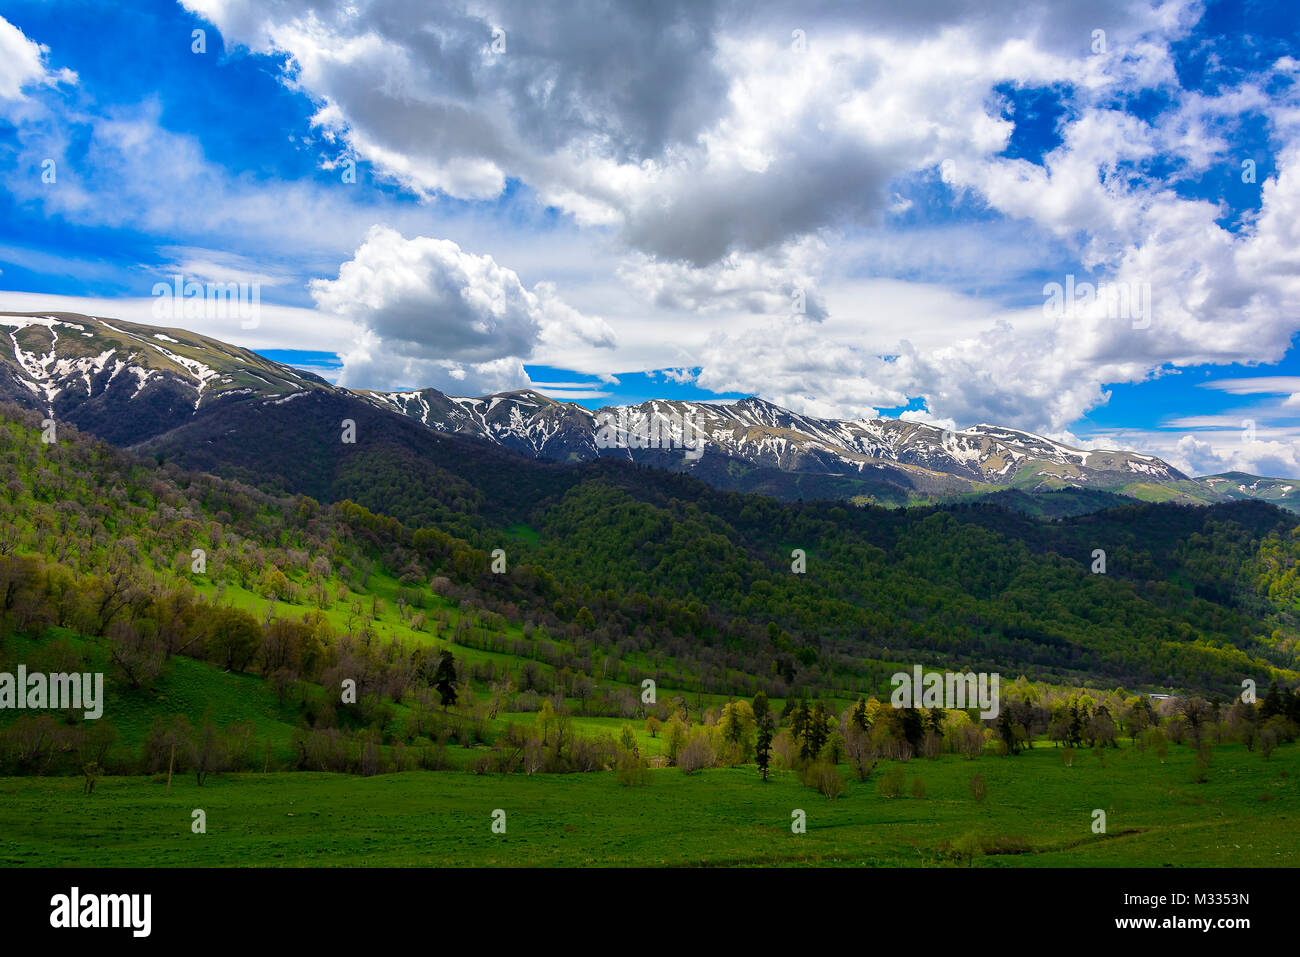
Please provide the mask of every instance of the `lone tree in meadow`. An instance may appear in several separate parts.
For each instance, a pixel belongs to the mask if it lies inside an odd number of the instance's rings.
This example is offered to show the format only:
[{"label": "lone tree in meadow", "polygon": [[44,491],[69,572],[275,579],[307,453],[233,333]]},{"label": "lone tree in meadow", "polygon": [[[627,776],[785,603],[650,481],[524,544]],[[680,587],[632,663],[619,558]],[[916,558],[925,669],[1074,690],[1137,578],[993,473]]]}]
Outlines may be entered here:
[{"label": "lone tree in meadow", "polygon": [[433,678],[433,685],[440,697],[444,712],[449,705],[454,705],[457,700],[457,692],[456,687],[457,677],[454,665],[454,657],[449,650],[443,649],[440,653],[440,658],[438,666]]}]

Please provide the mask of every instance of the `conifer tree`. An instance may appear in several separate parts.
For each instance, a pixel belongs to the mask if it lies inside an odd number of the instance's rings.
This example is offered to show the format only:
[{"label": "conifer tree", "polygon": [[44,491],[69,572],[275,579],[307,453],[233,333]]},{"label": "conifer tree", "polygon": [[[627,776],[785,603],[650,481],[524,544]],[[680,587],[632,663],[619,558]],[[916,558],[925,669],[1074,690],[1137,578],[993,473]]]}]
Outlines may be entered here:
[{"label": "conifer tree", "polygon": [[752,708],[754,714],[757,734],[756,741],[756,761],[764,781],[768,781],[768,774],[775,723],[774,718],[765,693],[759,690],[753,701]]}]

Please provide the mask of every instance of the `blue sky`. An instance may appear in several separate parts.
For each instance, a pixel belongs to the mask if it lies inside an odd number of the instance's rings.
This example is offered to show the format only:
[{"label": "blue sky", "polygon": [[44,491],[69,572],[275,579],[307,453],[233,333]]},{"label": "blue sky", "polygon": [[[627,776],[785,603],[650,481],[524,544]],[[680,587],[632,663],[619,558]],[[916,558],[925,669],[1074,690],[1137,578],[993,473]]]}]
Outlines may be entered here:
[{"label": "blue sky", "polygon": [[[1194,473],[1231,468],[1300,475],[1300,232],[1300,17],[1293,3],[1014,3],[993,17],[960,2],[917,11],[886,3],[804,5],[707,2],[653,8],[490,2],[472,12],[389,3],[143,2],[127,7],[19,0],[0,14],[0,310],[69,309],[147,321],[153,287],[173,277],[258,283],[263,318],[252,330],[216,319],[201,330],[360,388],[435,388],[464,395],[525,386],[591,406],[656,398],[731,399],[753,394],[812,415],[903,415],[961,427],[988,420],[1080,443],[1151,451]],[[1048,309],[1049,286],[1105,283],[1150,304],[1146,315],[1112,314],[1100,302]]]}]

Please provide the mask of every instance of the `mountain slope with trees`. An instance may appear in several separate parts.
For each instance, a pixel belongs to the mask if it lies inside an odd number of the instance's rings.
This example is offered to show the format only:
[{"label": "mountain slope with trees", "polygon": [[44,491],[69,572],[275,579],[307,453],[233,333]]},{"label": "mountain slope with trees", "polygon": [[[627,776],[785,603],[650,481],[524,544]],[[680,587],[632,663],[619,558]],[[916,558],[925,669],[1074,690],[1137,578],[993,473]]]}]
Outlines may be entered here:
[{"label": "mountain slope with trees", "polygon": [[[878,685],[892,669],[881,662],[913,661],[1074,680],[1226,691],[1247,677],[1265,681],[1271,668],[1294,669],[1293,609],[1259,592],[1260,543],[1274,539],[1290,549],[1288,515],[1260,502],[1204,507],[1137,504],[1048,522],[985,503],[898,510],[820,502],[788,504],[760,496],[719,491],[688,476],[605,460],[574,466],[531,461],[454,436],[442,435],[337,391],[317,390],[295,401],[230,404],[146,446],[154,460],[229,476],[279,494],[306,495],[327,504],[351,501],[404,528],[399,537],[426,533],[459,541],[419,560],[449,565],[490,601],[588,633],[594,641],[685,662],[709,691],[754,691],[774,677],[781,687]],[[507,573],[492,574],[490,553],[500,547],[507,557]],[[806,553],[806,573],[791,571],[796,548]],[[1107,552],[1106,573],[1091,571],[1097,549]],[[345,422],[353,423],[355,442],[343,442]]]}]

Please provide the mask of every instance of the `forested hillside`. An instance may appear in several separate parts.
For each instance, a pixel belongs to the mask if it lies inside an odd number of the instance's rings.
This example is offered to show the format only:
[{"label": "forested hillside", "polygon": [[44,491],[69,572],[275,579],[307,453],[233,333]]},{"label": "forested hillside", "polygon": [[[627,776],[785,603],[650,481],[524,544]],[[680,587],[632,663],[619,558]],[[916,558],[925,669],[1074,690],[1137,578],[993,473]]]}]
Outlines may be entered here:
[{"label": "forested hillside", "polygon": [[[767,498],[717,491],[686,476],[606,461],[575,467],[536,463],[425,429],[415,423],[322,390],[250,417],[208,417],[153,448],[156,464],[134,463],[146,504],[118,503],[151,514],[158,491],[181,482],[264,505],[252,534],[237,524],[243,512],[229,505],[195,519],[271,546],[316,527],[308,563],[321,556],[353,576],[359,557],[415,584],[444,579],[511,623],[533,622],[625,660],[632,655],[673,669],[687,686],[724,694],[878,691],[900,661],[1052,679],[1231,693],[1245,677],[1266,683],[1275,669],[1295,669],[1295,605],[1286,586],[1297,548],[1288,514],[1252,501],[1203,508],[1138,504],[1048,522],[987,504],[897,510],[826,503],[783,504]],[[100,483],[94,463],[71,461],[57,474],[46,463],[99,447],[69,433],[68,446],[44,447],[29,429],[13,442],[27,459],[11,484],[14,519],[28,521],[18,487],[29,481],[55,516],[77,507],[61,489]],[[152,568],[174,565],[196,532],[167,529],[163,545],[151,537],[144,551]],[[314,586],[302,567],[263,556],[239,567],[244,577],[278,570],[306,592]],[[253,496],[229,484],[185,474],[177,466],[194,466],[262,483],[280,495]],[[86,491],[80,508],[110,508],[123,491]],[[218,550],[207,574],[219,582],[230,559]],[[354,419],[356,443],[341,442],[339,422]],[[490,552],[503,549],[506,571],[492,572]],[[1096,550],[1105,551],[1105,573],[1093,572]],[[806,570],[794,571],[796,549],[805,553]]]}]

